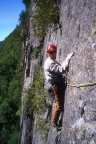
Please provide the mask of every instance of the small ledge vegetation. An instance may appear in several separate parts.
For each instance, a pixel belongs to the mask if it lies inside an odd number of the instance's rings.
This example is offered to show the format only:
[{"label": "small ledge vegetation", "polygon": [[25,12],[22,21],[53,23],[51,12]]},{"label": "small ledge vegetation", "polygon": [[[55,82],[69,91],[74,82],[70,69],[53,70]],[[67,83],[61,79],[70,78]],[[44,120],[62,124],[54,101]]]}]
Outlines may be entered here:
[{"label": "small ledge vegetation", "polygon": [[34,28],[35,34],[37,37],[41,37],[45,36],[45,35],[47,28],[48,26],[49,28],[52,24],[56,24],[55,25],[59,22],[59,2],[61,1],[57,0],[51,0],[53,1],[47,0],[33,0],[33,2],[36,6],[35,14],[32,18],[32,24]]},{"label": "small ledge vegetation", "polygon": [[34,116],[37,116],[38,118],[38,120],[36,126],[36,130],[39,131],[41,136],[42,140],[46,140],[47,139],[48,129],[49,131],[49,126],[47,120],[45,120],[42,116],[49,108],[50,110],[51,105],[48,102],[49,97],[48,96],[46,89],[44,87],[44,77],[41,66],[40,65],[40,61],[36,66],[35,72],[34,74],[34,78],[32,83],[29,89],[27,90],[25,90],[26,96],[24,100],[24,105],[26,110],[25,114],[28,114],[28,110],[31,109],[33,110]]}]

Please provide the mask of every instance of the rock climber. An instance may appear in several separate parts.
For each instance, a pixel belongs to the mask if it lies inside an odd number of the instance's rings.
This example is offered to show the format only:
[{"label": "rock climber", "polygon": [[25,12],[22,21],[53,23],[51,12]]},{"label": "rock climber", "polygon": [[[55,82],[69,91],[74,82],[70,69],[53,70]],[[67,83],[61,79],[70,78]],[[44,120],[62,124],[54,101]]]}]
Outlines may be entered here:
[{"label": "rock climber", "polygon": [[71,52],[71,53],[67,55],[66,59],[64,60],[62,64],[58,63],[56,60],[56,58],[57,46],[53,44],[49,44],[46,49],[46,51],[48,55],[48,57],[44,64],[44,72],[46,81],[52,86],[55,85],[56,87],[56,99],[55,97],[56,101],[56,105],[52,118],[52,126],[55,127],[62,126],[61,124],[60,126],[58,122],[59,118],[59,117],[62,111],[63,112],[64,110],[64,91],[65,87],[64,80],[62,76],[66,71],[67,68],[69,64],[70,59],[74,54],[74,52]]}]

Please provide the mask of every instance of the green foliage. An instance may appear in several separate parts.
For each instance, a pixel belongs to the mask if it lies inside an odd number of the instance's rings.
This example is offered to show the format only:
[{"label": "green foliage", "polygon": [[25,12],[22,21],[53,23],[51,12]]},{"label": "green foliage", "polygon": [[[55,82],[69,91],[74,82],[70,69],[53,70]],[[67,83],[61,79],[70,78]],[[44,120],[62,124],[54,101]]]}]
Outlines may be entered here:
[{"label": "green foliage", "polygon": [[32,83],[31,88],[29,88],[26,92],[26,96],[24,100],[24,105],[26,109],[25,114],[26,115],[28,115],[28,109],[31,109],[29,108],[33,109],[34,113],[34,114],[38,116],[38,119],[37,126],[36,130],[40,132],[41,138],[42,140],[46,141],[48,133],[49,127],[47,124],[47,122],[43,119],[39,118],[39,116],[45,113],[47,109],[48,110],[50,107],[50,106],[47,102],[48,99],[46,89],[45,91],[44,84],[44,78],[42,70],[40,66],[40,65],[39,61],[36,67],[35,73],[34,74],[34,78]]},{"label": "green foliage", "polygon": [[[21,77],[22,75],[20,69],[21,53],[22,55],[21,46],[21,38],[20,40],[21,27],[19,26],[17,26],[15,30],[5,39],[1,47],[0,48],[0,138],[3,136],[5,136],[5,138],[8,142],[8,138],[10,138],[9,143],[11,144],[12,142],[12,138],[14,134],[15,137],[13,143],[15,143],[15,139],[17,139],[17,135],[16,137],[15,134],[18,133],[19,128],[19,124],[20,118],[16,113],[18,110],[20,106],[20,100],[22,88],[21,83]],[[15,131],[16,133],[14,133]]]},{"label": "green foliage", "polygon": [[40,53],[42,49],[42,46],[35,48],[34,54],[34,58],[38,59],[36,58],[38,58]]},{"label": "green foliage", "polygon": [[34,113],[39,115],[45,112],[47,107],[48,107],[48,105],[46,101],[46,98],[47,94],[45,89],[44,88],[44,79],[42,71],[40,67],[38,68],[37,68],[35,73],[34,76],[34,81],[32,83],[31,89],[30,87],[27,91],[27,96],[26,96],[24,101],[26,109],[27,108],[28,110],[28,108],[32,108],[34,111]]},{"label": "green foliage", "polygon": [[33,1],[36,5],[36,14],[33,16],[32,21],[32,25],[33,23],[35,33],[37,37],[40,37],[45,35],[46,29],[48,25],[49,27],[49,24],[54,23],[52,24],[57,24],[59,19],[59,9],[58,4],[59,0],[51,0],[53,1],[47,0],[33,0]]},{"label": "green foliage", "polygon": [[40,118],[37,123],[37,128],[36,129],[39,133],[40,131],[41,139],[45,141],[46,141],[48,136],[49,126],[47,124],[46,120]]},{"label": "green foliage", "polygon": [[22,33],[20,37],[22,41],[26,41],[26,37],[27,39],[29,35],[29,21],[30,23],[29,19],[30,21],[29,15],[30,17],[30,8],[31,0],[23,0],[21,1],[25,4],[26,10],[24,11],[25,10],[21,11],[21,12],[19,16],[19,19],[20,25],[22,29]]},{"label": "green foliage", "polygon": [[[1,138],[4,134],[6,136],[5,139],[9,139],[7,143],[10,144],[17,144],[19,125],[19,120],[20,110],[18,110],[20,107],[20,99],[22,90],[24,69],[21,72],[20,68],[21,54],[22,56],[21,45],[21,41],[25,41],[28,36],[29,26],[30,6],[31,0],[22,0],[26,7],[26,10],[21,12],[19,19],[20,24],[16,28],[12,33],[8,36],[0,47],[0,136]],[[35,32],[36,36],[40,37],[45,35],[46,29],[51,23],[55,24],[58,22],[59,14],[58,1],[60,0],[51,0],[53,1],[47,0],[32,0],[34,1],[32,2],[36,4],[36,14],[32,19]],[[25,105],[26,109],[32,108],[33,109],[35,114],[40,115],[44,113],[49,106],[46,101],[46,98],[47,94],[45,89],[44,88],[44,79],[42,71],[40,65],[37,65],[35,73],[33,82],[30,89],[29,88],[27,92],[27,96],[25,99]],[[42,135],[42,138],[46,138],[48,130],[48,128],[45,121],[39,119],[37,127],[38,130],[41,131],[43,130],[45,133],[45,135]],[[40,52],[42,47],[38,47],[35,52],[35,56],[37,59]],[[26,114],[28,113],[26,110]]]},{"label": "green foliage", "polygon": [[18,136],[20,117],[20,110],[18,110],[20,107],[20,103],[21,95],[23,84],[24,68],[20,69],[20,65],[22,53],[21,48],[21,42],[26,40],[26,39],[28,36],[29,25],[29,21],[30,5],[31,0],[25,1],[27,0],[23,0],[24,5],[25,3],[26,9],[26,10],[21,12],[19,20],[20,22],[19,26],[17,25],[15,30],[5,39],[0,47],[0,141],[3,136],[6,141],[6,143],[11,144],[17,144],[18,142]]},{"label": "green foliage", "polygon": [[23,4],[24,3],[26,7],[30,6],[31,0],[22,0]]},{"label": "green foliage", "polygon": [[16,112],[16,116],[20,116],[20,109]]},{"label": "green foliage", "polygon": [[10,140],[8,140],[8,144],[18,144],[18,138],[19,134],[18,136],[18,130],[17,130],[13,131],[13,132],[10,136]]},{"label": "green foliage", "polygon": [[26,41],[27,36],[28,38],[29,25],[29,10],[25,10],[27,11],[22,11],[20,15],[19,16],[19,21],[21,25],[22,31],[22,33],[20,37],[22,41]]}]

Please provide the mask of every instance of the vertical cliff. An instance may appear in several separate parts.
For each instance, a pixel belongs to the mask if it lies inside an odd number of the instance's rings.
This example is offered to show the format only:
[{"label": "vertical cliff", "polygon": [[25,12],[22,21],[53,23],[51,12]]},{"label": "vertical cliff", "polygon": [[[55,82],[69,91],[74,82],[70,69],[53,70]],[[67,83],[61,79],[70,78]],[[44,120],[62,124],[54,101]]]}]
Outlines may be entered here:
[{"label": "vertical cliff", "polygon": [[[92,143],[90,142],[96,143],[96,110],[95,112],[96,106],[96,53],[96,1],[85,1],[81,0],[77,2],[78,1],[64,0],[61,1],[60,16],[60,20],[61,28],[58,29],[56,33],[51,34],[51,37],[47,35],[45,39],[45,47],[49,40],[56,44],[58,48],[57,53],[57,61],[58,59],[61,63],[66,56],[66,55],[72,51],[76,52],[75,53],[74,57],[72,58],[70,62],[69,71],[67,75],[68,84],[72,84],[69,87],[68,85],[66,90],[65,105],[65,110],[63,120],[63,127],[61,137],[61,143],[67,144],[68,143],[77,143],[75,144]],[[54,133],[52,135],[52,127],[49,132],[49,137],[48,143],[52,142],[53,144],[55,140]],[[94,85],[89,86],[88,83],[92,83]],[[75,85],[77,86],[72,86]]]},{"label": "vertical cliff", "polygon": [[[51,27],[44,38],[43,52],[43,59],[42,68],[44,63],[44,62],[47,57],[45,51],[46,45],[50,42],[56,44],[58,48],[57,51],[57,59],[60,63],[65,59],[67,54],[73,51],[75,52],[75,56],[71,59],[68,72],[67,73],[67,86],[65,94],[64,111],[63,124],[62,131],[57,133],[56,129],[52,128],[51,123],[49,126],[49,130],[47,140],[43,142],[40,138],[40,134],[35,129],[37,117],[33,117],[34,110],[30,112],[28,116],[24,115],[24,108],[22,103],[21,126],[21,131],[20,139],[19,143],[24,144],[56,144],[96,144],[96,0],[78,0],[78,2],[75,0],[61,0],[60,7],[60,16],[59,23],[56,28]],[[23,49],[26,49],[26,61],[25,80],[24,87],[28,88],[28,87],[32,81],[36,64],[36,60],[32,54],[34,50],[39,46],[42,39],[37,39],[33,36],[34,34],[32,27],[31,18],[30,19],[30,37],[28,41],[29,45],[25,45]],[[31,17],[34,11],[32,5],[31,10]],[[22,101],[23,102],[24,95],[22,95]],[[53,108],[54,110],[55,103],[53,103]],[[45,119],[47,118],[45,113]]]}]

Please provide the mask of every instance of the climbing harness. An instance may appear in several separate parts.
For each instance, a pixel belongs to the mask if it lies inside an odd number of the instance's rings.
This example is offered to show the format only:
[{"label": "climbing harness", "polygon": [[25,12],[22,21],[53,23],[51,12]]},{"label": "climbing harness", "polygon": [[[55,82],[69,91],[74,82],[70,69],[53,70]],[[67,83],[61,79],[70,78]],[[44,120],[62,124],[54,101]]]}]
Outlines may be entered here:
[{"label": "climbing harness", "polygon": [[54,96],[58,95],[57,94],[57,89],[56,85],[53,85],[51,88],[53,92]]}]

